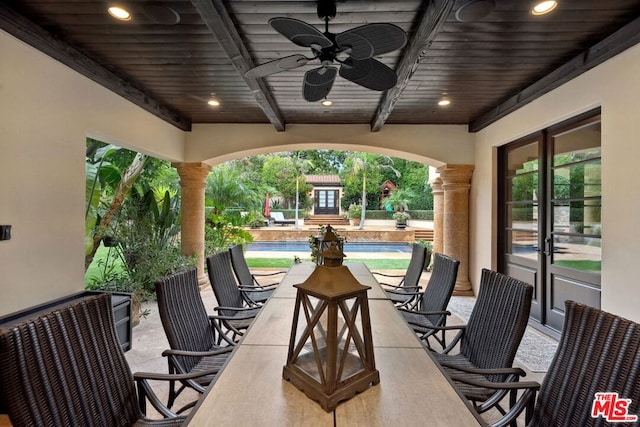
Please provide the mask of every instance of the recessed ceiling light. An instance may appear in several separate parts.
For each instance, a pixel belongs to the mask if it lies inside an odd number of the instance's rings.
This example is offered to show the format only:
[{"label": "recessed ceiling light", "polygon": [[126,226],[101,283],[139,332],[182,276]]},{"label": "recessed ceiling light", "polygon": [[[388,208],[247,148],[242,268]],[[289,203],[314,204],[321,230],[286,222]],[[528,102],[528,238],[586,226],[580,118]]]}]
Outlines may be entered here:
[{"label": "recessed ceiling light", "polygon": [[446,106],[450,105],[451,101],[447,99],[443,99],[438,102],[439,107],[440,106]]},{"label": "recessed ceiling light", "polygon": [[334,103],[331,100],[325,99],[321,104],[326,107],[330,106]]},{"label": "recessed ceiling light", "polygon": [[531,10],[531,14],[537,16],[546,14],[550,12],[556,8],[558,4],[557,1],[551,0],[546,1],[542,1],[535,4]]},{"label": "recessed ceiling light", "polygon": [[131,13],[122,6],[120,5],[113,5],[108,7],[108,13],[113,17],[119,20],[125,21],[129,21],[133,18],[132,17]]},{"label": "recessed ceiling light", "polygon": [[208,105],[216,107],[220,105],[220,102],[218,100],[212,99],[207,102],[208,104]]}]

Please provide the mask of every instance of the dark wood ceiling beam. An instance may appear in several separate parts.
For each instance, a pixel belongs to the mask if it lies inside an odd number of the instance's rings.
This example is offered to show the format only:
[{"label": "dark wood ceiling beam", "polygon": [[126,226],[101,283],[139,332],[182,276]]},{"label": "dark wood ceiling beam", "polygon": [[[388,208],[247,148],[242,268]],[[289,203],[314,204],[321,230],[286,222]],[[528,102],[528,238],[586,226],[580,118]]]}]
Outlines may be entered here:
[{"label": "dark wood ceiling beam", "polygon": [[545,76],[491,110],[472,121],[469,125],[469,132],[476,132],[504,117],[547,93],[622,52],[640,42],[640,18],[637,18],[611,35]]},{"label": "dark wood ceiling beam", "polygon": [[4,3],[0,1],[0,28],[19,39],[108,89],[121,96],[138,106],[182,130],[191,131],[191,121],[175,111],[163,105],[133,82],[103,67],[88,57],[82,52],[64,42],[44,29],[16,12]]},{"label": "dark wood ceiling beam", "polygon": [[262,79],[254,79],[245,77],[245,73],[255,66],[234,24],[221,0],[190,0],[211,32],[230,59],[234,67],[242,77],[251,90],[255,98],[269,120],[278,131],[285,131],[285,124],[282,115],[274,99]]},{"label": "dark wood ceiling beam", "polygon": [[395,87],[385,92],[379,105],[371,125],[372,132],[378,132],[389,116],[395,105],[405,89],[411,78],[417,69],[421,58],[422,51],[428,48],[442,28],[454,5],[454,0],[435,0],[430,2],[425,11],[403,56],[400,60],[396,70],[398,78],[398,82]]}]

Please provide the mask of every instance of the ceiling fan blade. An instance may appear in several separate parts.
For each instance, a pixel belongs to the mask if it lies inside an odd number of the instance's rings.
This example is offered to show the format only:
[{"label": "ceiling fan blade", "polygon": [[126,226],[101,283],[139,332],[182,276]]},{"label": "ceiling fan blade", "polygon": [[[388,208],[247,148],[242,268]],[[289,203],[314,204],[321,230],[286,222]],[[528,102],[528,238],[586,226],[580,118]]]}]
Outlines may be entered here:
[{"label": "ceiling fan blade", "polygon": [[313,43],[320,46],[323,48],[330,47],[334,44],[325,35],[313,26],[302,21],[291,18],[283,17],[277,17],[269,20],[269,23],[274,29],[297,45],[310,48]]},{"label": "ceiling fan blade", "polygon": [[350,47],[351,51],[350,56],[357,60],[363,60],[395,50],[404,47],[407,41],[407,35],[403,30],[395,25],[387,23],[371,23],[345,31],[336,35],[336,44],[342,49]]},{"label": "ceiling fan blade", "polygon": [[352,58],[348,58],[340,68],[339,72],[340,76],[366,88],[373,90],[382,91],[387,90],[395,86],[397,82],[397,75],[393,70],[384,64],[374,59],[356,60]]},{"label": "ceiling fan blade", "polygon": [[245,73],[245,76],[251,78],[257,78],[264,77],[284,71],[294,69],[305,65],[310,60],[302,54],[296,54],[268,62],[255,67]]},{"label": "ceiling fan blade", "polygon": [[303,94],[304,99],[310,102],[315,102],[323,99],[327,97],[332,87],[337,74],[337,69],[334,67],[320,67],[306,72],[304,77]]}]

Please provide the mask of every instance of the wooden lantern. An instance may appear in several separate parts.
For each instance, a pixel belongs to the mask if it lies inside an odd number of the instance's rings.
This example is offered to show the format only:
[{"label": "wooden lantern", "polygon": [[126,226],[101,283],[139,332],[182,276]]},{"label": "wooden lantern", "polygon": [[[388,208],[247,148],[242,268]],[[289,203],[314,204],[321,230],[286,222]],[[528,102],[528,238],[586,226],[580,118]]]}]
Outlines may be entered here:
[{"label": "wooden lantern", "polygon": [[283,369],[283,378],[289,381],[310,398],[319,402],[322,408],[328,412],[334,410],[338,403],[348,399],[374,385],[379,384],[379,373],[375,367],[367,293],[370,287],[360,284],[347,268],[341,265],[333,266],[322,265],[317,267],[306,281],[297,285],[297,295],[288,353],[287,362]]}]

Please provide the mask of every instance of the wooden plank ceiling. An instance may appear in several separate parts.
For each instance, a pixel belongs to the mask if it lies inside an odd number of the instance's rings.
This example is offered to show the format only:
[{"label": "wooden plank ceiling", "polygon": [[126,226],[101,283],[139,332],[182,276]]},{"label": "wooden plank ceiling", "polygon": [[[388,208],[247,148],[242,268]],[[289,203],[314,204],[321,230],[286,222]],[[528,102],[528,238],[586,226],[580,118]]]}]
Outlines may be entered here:
[{"label": "wooden plank ceiling", "polygon": [[[370,91],[338,76],[329,97],[334,104],[330,107],[304,101],[301,91],[304,72],[318,66],[317,60],[302,67],[256,80],[243,76],[246,70],[268,61],[294,54],[310,55],[310,49],[297,46],[268,26],[269,18],[282,16],[303,20],[324,32],[324,25],[316,14],[316,0],[205,0],[121,1],[132,9],[133,19],[128,22],[116,21],[106,13],[107,1],[4,0],[0,6],[0,27],[184,130],[189,129],[192,123],[271,123],[280,131],[288,124],[309,123],[369,124],[375,132],[385,124],[468,124],[472,132],[477,130],[640,41],[640,0],[560,0],[556,10],[540,18],[530,15],[531,0],[496,0],[492,13],[469,22],[459,22],[454,14],[469,0],[384,0],[378,1],[346,0],[337,2],[337,15],[329,24],[329,32],[338,33],[366,23],[390,22],[407,31],[409,42],[403,49],[375,57],[398,73],[398,85],[385,93]],[[448,107],[438,107],[437,102],[445,96],[452,102]],[[213,108],[206,103],[213,97],[222,105]]]}]

